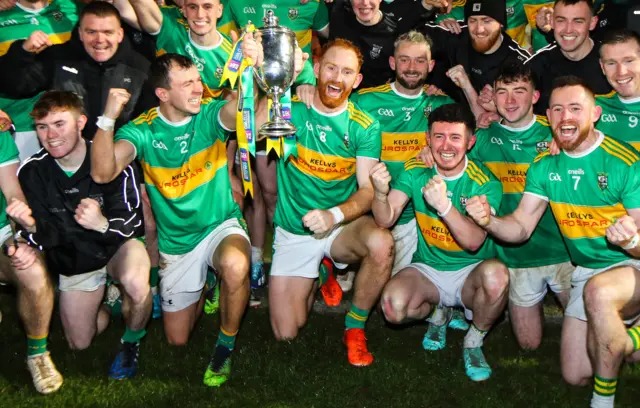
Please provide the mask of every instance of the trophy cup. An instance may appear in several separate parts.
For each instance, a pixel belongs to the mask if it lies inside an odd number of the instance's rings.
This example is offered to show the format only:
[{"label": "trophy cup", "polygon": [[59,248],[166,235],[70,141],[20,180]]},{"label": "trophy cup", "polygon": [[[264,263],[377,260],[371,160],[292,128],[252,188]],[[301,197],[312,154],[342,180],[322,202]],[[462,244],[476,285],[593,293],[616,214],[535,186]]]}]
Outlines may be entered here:
[{"label": "trophy cup", "polygon": [[294,134],[298,131],[293,124],[283,118],[281,98],[287,89],[292,85],[295,71],[294,65],[297,42],[295,34],[292,30],[278,25],[278,19],[270,9],[263,20],[265,26],[257,30],[261,33],[264,56],[263,66],[254,68],[254,76],[259,86],[266,94],[271,103],[271,120],[261,126],[258,132],[258,141],[267,137],[286,137]]}]

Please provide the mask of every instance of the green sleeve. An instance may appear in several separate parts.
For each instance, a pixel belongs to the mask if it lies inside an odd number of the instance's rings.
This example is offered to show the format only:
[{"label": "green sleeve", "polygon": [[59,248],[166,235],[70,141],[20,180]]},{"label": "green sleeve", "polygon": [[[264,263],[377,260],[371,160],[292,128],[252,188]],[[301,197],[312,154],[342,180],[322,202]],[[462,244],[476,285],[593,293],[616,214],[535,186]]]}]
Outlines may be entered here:
[{"label": "green sleeve", "polygon": [[203,104],[201,112],[204,116],[206,122],[211,129],[210,134],[214,140],[218,139],[226,143],[231,133],[223,127],[219,119],[220,111],[224,105],[226,105],[229,101],[221,100],[209,99],[209,103]]},{"label": "green sleeve", "polygon": [[640,194],[638,193],[640,190],[640,161],[637,161],[631,166],[627,168],[626,175],[620,200],[625,209],[636,209],[640,208]]},{"label": "green sleeve", "polygon": [[316,80],[311,61],[309,58],[305,63],[304,67],[294,82],[293,87],[297,87],[299,85],[308,84],[316,86]]},{"label": "green sleeve", "polygon": [[145,135],[141,127],[144,125],[135,125],[134,122],[130,122],[119,129],[116,133],[115,137],[115,141],[124,140],[130,143],[135,147],[136,151],[136,158],[140,160],[144,160],[145,155],[144,148],[144,139]]},{"label": "green sleeve", "polygon": [[311,28],[315,31],[319,31],[323,29],[329,25],[329,18],[327,6],[323,0],[320,0],[319,3],[318,8],[314,17],[313,23]]},{"label": "green sleeve", "polygon": [[379,121],[374,121],[371,125],[361,131],[358,136],[356,147],[356,157],[366,157],[378,160],[381,154],[382,139]]},{"label": "green sleeve", "polygon": [[438,23],[445,19],[452,18],[456,20],[464,20],[464,7],[462,6],[454,6],[449,14],[439,14],[435,21]]},{"label": "green sleeve", "polygon": [[392,179],[391,184],[391,188],[398,190],[406,194],[410,199],[412,198],[413,184],[413,175],[416,170],[412,169],[407,171],[402,171],[396,179]]},{"label": "green sleeve", "polygon": [[19,154],[18,149],[12,137],[10,132],[0,132],[0,166],[4,166],[9,164],[18,163],[19,161]]},{"label": "green sleeve", "polygon": [[531,164],[527,172],[525,189],[525,193],[530,193],[540,197],[546,200],[548,199],[547,185],[547,181],[549,177],[548,173],[545,178],[545,172],[547,167],[545,162],[550,159],[543,157],[538,161]]},{"label": "green sleeve", "polygon": [[503,193],[502,184],[498,180],[493,177],[491,177],[489,182],[486,183],[479,187],[477,195],[485,195],[493,211],[497,214],[500,207]]}]

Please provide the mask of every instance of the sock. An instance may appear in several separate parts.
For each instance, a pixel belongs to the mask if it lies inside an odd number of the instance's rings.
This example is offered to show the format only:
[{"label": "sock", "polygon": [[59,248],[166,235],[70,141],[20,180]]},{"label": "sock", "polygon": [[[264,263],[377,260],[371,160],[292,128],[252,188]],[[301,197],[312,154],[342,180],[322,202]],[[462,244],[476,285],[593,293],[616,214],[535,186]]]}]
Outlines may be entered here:
[{"label": "sock", "polygon": [[27,335],[27,357],[33,357],[47,352],[47,341],[48,333],[43,336],[31,336]]},{"label": "sock", "polygon": [[149,282],[151,287],[153,288],[158,286],[159,278],[159,268],[160,267],[156,266],[150,268],[150,277]]},{"label": "sock", "polygon": [[441,326],[446,325],[450,316],[450,308],[440,306],[436,305],[427,319],[428,322],[436,326]]},{"label": "sock", "polygon": [[231,354],[234,348],[236,339],[237,331],[235,333],[231,333],[227,331],[221,327],[214,354],[211,364],[214,371],[219,371],[222,367]]},{"label": "sock", "polygon": [[614,408],[614,400],[617,383],[617,378],[609,379],[603,378],[596,375],[594,378],[594,389],[591,404],[591,408]]},{"label": "sock", "polygon": [[147,330],[143,329],[135,331],[132,330],[128,327],[127,326],[124,334],[122,338],[122,342],[136,343],[140,341],[145,335]]},{"label": "sock", "polygon": [[633,343],[633,350],[634,352],[640,350],[640,326],[636,326],[627,330],[627,333],[631,339]]},{"label": "sock", "polygon": [[364,329],[367,319],[368,319],[369,311],[360,309],[353,304],[352,303],[350,310],[346,316],[345,321],[345,325],[346,329],[350,329],[355,328]]},{"label": "sock", "polygon": [[482,347],[483,343],[483,340],[486,335],[488,331],[484,331],[479,329],[473,324],[472,324],[466,335],[464,339],[463,346],[465,348],[475,348]]},{"label": "sock", "polygon": [[234,349],[236,339],[237,331],[233,333],[227,331],[221,327],[218,339],[215,347],[222,346],[230,350]]},{"label": "sock", "polygon": [[251,246],[251,261],[252,265],[263,261],[263,249],[258,247]]},{"label": "sock", "polygon": [[326,266],[324,262],[321,262],[318,269],[319,273],[319,286],[323,286],[327,281],[329,277],[329,270],[327,266]]}]

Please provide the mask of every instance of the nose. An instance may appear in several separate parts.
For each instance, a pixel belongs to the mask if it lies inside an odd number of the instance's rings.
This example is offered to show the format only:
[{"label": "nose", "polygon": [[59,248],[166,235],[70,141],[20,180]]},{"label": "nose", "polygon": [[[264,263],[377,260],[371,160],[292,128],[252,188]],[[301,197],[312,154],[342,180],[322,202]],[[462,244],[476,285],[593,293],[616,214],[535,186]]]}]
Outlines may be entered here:
[{"label": "nose", "polygon": [[629,71],[625,65],[623,64],[617,64],[616,70],[616,74],[619,76],[622,76],[628,73]]},{"label": "nose", "polygon": [[572,115],[569,109],[563,109],[562,113],[561,114],[561,120],[564,121],[568,120],[573,119]]},{"label": "nose", "polygon": [[507,95],[507,103],[514,103],[516,100],[514,94],[510,92],[508,92]]},{"label": "nose", "polygon": [[204,8],[200,7],[198,7],[196,16],[197,18],[201,18],[205,16],[205,12]]}]

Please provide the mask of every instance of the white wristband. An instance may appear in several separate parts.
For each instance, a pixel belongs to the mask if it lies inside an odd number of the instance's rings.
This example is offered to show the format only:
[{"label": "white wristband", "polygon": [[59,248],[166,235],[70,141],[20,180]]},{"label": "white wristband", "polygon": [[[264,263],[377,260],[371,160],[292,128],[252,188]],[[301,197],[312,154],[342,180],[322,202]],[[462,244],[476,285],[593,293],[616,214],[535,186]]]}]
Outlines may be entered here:
[{"label": "white wristband", "polygon": [[625,250],[631,250],[637,247],[640,242],[640,235],[636,233],[634,237],[631,240],[626,246],[622,247]]},{"label": "white wristband", "polygon": [[443,218],[451,211],[452,207],[452,202],[449,198],[448,203],[448,204],[446,208],[442,213],[438,212],[437,213],[439,217]]},{"label": "white wristband", "polygon": [[340,208],[336,206],[337,207],[333,207],[328,210],[333,216],[335,221],[335,224],[339,224],[340,223],[344,220],[344,215]]},{"label": "white wristband", "polygon": [[99,116],[97,121],[96,123],[97,127],[105,131],[113,131],[115,127],[115,120],[104,116]]}]

